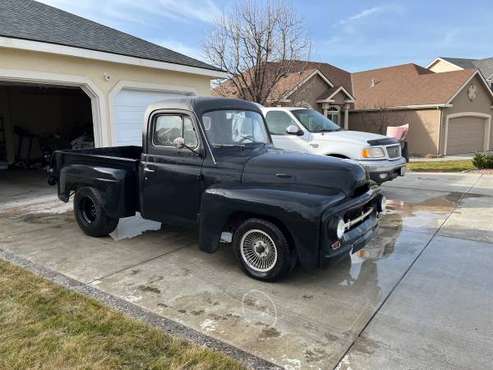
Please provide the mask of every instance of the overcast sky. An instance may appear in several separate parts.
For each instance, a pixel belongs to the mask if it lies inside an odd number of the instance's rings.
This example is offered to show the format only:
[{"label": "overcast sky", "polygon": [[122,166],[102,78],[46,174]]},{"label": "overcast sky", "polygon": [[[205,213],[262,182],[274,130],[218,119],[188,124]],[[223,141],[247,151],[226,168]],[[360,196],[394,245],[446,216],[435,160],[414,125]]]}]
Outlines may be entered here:
[{"label": "overcast sky", "polygon": [[[493,0],[404,0],[398,1],[342,0],[294,0],[287,2],[294,7],[304,22],[312,41],[312,60],[327,62],[351,71],[357,71],[410,62],[426,65],[437,56],[476,58],[493,56]],[[213,23],[233,2],[227,0],[42,0],[41,1],[197,58],[202,59],[202,44]]]}]

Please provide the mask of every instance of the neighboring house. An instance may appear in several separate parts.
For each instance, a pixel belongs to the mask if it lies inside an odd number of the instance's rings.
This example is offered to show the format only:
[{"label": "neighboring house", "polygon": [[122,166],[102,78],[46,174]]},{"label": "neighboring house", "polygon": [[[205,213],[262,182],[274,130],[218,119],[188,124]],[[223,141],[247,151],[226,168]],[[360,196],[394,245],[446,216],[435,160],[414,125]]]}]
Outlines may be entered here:
[{"label": "neighboring house", "polygon": [[[354,102],[354,99],[351,93],[351,77],[350,73],[326,63],[320,63],[299,61],[293,65],[290,73],[285,74],[278,83],[274,86],[267,99],[267,106],[299,106],[310,107],[323,113],[337,123],[348,128],[349,116],[349,112]],[[222,96],[233,97],[241,97],[232,80],[227,80],[214,90],[214,94]],[[275,63],[267,63],[265,67],[267,69],[275,67]]]},{"label": "neighboring house", "polygon": [[[308,106],[321,112],[334,121],[347,129],[385,134],[388,126],[410,125],[408,140],[410,153],[416,155],[438,155],[467,153],[493,149],[493,143],[491,123],[493,97],[483,76],[478,70],[456,67],[454,70],[438,73],[414,64],[408,64],[355,73],[350,73],[329,64],[299,61],[293,72],[285,75],[276,85],[267,99],[267,106]],[[214,94],[233,97],[239,96],[232,82],[229,80],[215,89]]]},{"label": "neighboring house", "polygon": [[436,73],[467,69],[475,69],[479,70],[487,82],[491,90],[493,90],[493,57],[481,59],[449,58],[451,57],[437,57],[432,63],[431,62],[427,68]]},{"label": "neighboring house", "polygon": [[55,8],[31,0],[1,0],[0,5],[0,119],[5,127],[9,162],[13,162],[19,147],[20,137],[24,138],[24,144],[19,153],[20,157],[27,157],[27,141],[34,137],[31,157],[39,154],[38,141],[57,135],[62,142],[88,131],[97,146],[141,144],[141,130],[143,126],[144,112],[148,104],[169,96],[184,95],[210,95],[210,79],[225,78],[225,73],[210,65],[127,34]]},{"label": "neighboring house", "polygon": [[361,72],[352,74],[353,91],[356,101],[351,116],[350,129],[384,133],[387,126],[410,124],[408,140],[410,153],[420,155],[436,155],[459,154],[493,149],[491,122],[493,101],[493,95],[481,73],[474,69],[460,69],[453,71],[437,73],[414,64],[406,64],[391,67]]}]

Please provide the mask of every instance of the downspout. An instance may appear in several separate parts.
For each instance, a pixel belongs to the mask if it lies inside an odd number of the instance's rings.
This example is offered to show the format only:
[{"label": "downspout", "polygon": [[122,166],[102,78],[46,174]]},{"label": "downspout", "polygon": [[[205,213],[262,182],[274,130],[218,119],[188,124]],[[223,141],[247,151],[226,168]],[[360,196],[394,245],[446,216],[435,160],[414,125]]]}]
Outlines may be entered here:
[{"label": "downspout", "polygon": [[443,122],[442,123],[443,115],[443,111],[441,107],[437,107],[437,108],[439,111],[439,128],[438,132],[437,149],[437,157],[441,156],[440,155],[440,150],[442,142],[442,138]]}]

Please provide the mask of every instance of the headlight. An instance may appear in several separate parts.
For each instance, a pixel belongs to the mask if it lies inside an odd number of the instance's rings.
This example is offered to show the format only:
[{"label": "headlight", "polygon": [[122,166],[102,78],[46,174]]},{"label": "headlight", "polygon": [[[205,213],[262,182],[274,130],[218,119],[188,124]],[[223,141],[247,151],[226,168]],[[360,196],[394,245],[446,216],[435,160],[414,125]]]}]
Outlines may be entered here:
[{"label": "headlight", "polygon": [[345,223],[343,219],[341,219],[343,218],[339,219],[337,226],[337,238],[341,240],[344,235],[345,231]]},{"label": "headlight", "polygon": [[361,154],[363,158],[381,158],[385,157],[385,153],[383,149],[384,148],[376,147],[370,147],[364,149]]}]

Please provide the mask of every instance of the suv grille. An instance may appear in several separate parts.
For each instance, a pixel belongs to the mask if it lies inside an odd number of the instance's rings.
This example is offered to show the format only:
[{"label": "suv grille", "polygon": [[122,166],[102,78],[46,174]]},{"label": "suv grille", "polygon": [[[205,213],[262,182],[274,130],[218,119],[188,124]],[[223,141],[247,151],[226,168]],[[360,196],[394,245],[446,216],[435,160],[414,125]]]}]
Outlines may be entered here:
[{"label": "suv grille", "polygon": [[389,158],[393,159],[398,158],[401,156],[401,146],[399,145],[394,145],[392,146],[387,146],[386,148]]}]

